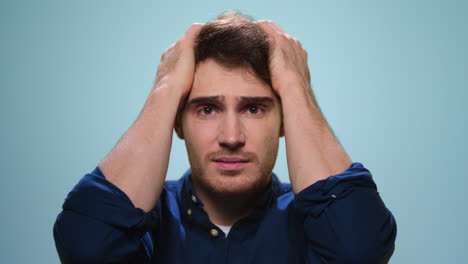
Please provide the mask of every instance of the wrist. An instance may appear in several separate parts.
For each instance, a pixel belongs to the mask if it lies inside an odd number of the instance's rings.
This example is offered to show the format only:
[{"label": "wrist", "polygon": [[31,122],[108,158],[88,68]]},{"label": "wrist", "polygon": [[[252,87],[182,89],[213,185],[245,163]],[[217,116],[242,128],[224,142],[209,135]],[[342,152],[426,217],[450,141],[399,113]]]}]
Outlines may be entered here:
[{"label": "wrist", "polygon": [[281,86],[281,89],[277,90],[278,95],[283,103],[290,102],[293,104],[299,103],[302,101],[315,108],[319,108],[310,85],[302,84],[296,82],[292,83]]},{"label": "wrist", "polygon": [[299,81],[295,79],[289,80],[285,79],[287,80],[282,80],[281,82],[277,82],[273,83],[274,90],[276,91],[281,98],[289,96],[295,96],[304,95],[310,93],[311,95],[312,91],[309,83]]},{"label": "wrist", "polygon": [[180,104],[184,96],[184,92],[180,89],[176,89],[164,84],[153,88],[148,96],[141,112],[138,119],[146,119],[153,120],[157,117],[159,123],[164,122],[162,123],[168,122],[173,123]]},{"label": "wrist", "polygon": [[[280,96],[285,124],[290,122],[292,120],[297,120],[298,117],[305,115],[312,119],[315,128],[321,129],[325,126],[327,126],[327,123],[316,100],[311,88],[307,88],[303,86],[297,85],[292,85],[287,87]],[[299,124],[294,124],[292,125],[296,126]]]},{"label": "wrist", "polygon": [[187,89],[183,89],[178,85],[173,84],[168,82],[161,82],[163,83],[158,83],[154,85],[150,93],[149,97],[162,97],[172,99],[182,99],[187,92]]}]

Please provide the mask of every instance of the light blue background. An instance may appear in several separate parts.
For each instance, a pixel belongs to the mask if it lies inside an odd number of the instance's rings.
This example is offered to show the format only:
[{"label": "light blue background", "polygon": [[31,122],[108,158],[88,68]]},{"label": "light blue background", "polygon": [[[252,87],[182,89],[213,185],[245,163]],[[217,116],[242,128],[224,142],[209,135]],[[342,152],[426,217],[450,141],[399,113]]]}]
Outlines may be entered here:
[{"label": "light blue background", "polygon": [[[2,175],[0,198],[1,208],[0,263],[59,263],[52,236],[52,226],[66,195],[82,176],[93,169],[108,152],[137,116],[151,87],[161,53],[172,43],[177,40],[192,22],[209,20],[224,10],[234,8],[242,10],[258,19],[272,19],[301,41],[308,52],[314,90],[323,111],[336,134],[354,161],[360,161],[371,171],[387,206],[395,215],[398,225],[396,248],[391,263],[462,263],[468,258],[466,189],[467,140],[467,49],[467,1],[235,1],[48,1],[4,1],[0,2],[0,88],[1,137],[0,155]],[[168,178],[177,179],[188,167],[183,141],[174,139]],[[288,182],[283,140],[275,172]]]}]

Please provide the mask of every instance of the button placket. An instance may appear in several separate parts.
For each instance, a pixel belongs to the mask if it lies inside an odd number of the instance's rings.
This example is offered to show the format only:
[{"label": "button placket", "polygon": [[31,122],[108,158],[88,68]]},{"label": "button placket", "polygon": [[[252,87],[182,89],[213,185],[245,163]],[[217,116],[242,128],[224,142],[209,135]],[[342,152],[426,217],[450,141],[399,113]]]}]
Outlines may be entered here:
[{"label": "button placket", "polygon": [[211,229],[210,231],[210,235],[215,238],[219,236],[219,234],[218,230],[214,229]]},{"label": "button placket", "polygon": [[199,203],[198,202],[197,198],[195,197],[196,196],[192,194],[191,197],[192,202],[195,204]]}]

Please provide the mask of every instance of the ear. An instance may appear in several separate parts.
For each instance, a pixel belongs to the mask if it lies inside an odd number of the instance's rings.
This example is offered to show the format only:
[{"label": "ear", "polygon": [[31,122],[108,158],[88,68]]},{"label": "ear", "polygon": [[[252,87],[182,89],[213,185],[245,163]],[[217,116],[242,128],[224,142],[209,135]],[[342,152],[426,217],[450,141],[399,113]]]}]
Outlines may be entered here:
[{"label": "ear", "polygon": [[281,121],[279,137],[284,137],[284,118],[282,109],[282,105],[280,96],[273,90],[272,86],[269,87],[272,89],[275,96],[278,100],[280,108],[280,123]]},{"label": "ear", "polygon": [[279,137],[284,137],[284,124],[283,126],[284,122],[281,122],[280,131]]},{"label": "ear", "polygon": [[174,130],[179,138],[182,140],[184,140],[183,129],[182,131],[181,120],[178,118],[176,118],[176,120],[174,124]]}]

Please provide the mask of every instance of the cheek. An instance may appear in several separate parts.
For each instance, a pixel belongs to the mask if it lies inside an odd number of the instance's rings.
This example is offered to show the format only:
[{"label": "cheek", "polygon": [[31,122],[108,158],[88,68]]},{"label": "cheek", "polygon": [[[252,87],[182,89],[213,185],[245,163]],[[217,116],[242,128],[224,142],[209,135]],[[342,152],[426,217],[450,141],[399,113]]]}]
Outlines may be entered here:
[{"label": "cheek", "polygon": [[248,127],[249,132],[263,135],[263,137],[269,137],[265,134],[267,134],[272,137],[280,136],[279,135],[281,123],[281,116],[280,112],[276,111],[274,111],[270,113],[266,117],[259,119],[246,119],[246,127]]},{"label": "cheek", "polygon": [[280,123],[276,120],[265,120],[265,122],[258,122],[258,120],[252,120],[245,126],[249,128],[248,129],[247,134],[249,143],[255,145],[255,148],[268,150],[272,144],[277,142],[279,138],[280,127]]},{"label": "cheek", "polygon": [[186,144],[191,146],[191,150],[194,151],[202,152],[202,150],[209,151],[212,147],[210,146],[216,137],[216,126],[214,122],[210,122],[195,120],[189,118],[184,120],[183,127],[183,131],[185,138]]}]

